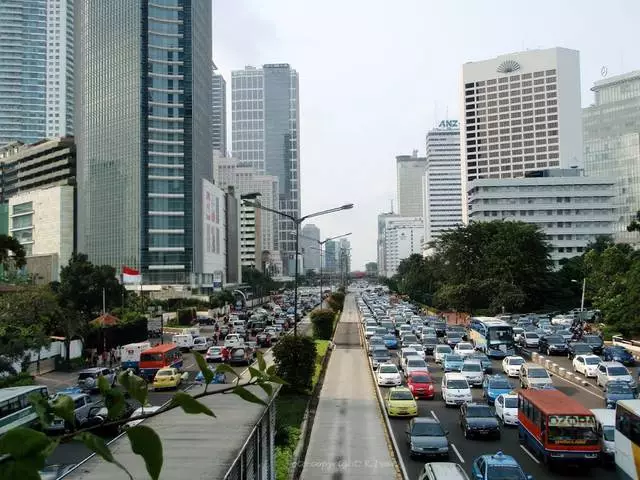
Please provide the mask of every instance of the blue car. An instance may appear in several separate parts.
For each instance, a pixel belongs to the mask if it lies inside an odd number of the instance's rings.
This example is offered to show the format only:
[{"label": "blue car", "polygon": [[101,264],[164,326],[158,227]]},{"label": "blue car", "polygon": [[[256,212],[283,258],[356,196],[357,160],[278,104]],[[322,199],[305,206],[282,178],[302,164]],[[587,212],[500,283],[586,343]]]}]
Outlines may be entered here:
[{"label": "blue car", "polygon": [[442,365],[444,372],[460,372],[462,367],[464,363],[464,358],[458,355],[454,354],[446,354],[443,359]]},{"label": "blue car", "polygon": [[605,389],[605,407],[611,409],[615,408],[617,401],[622,400],[635,399],[637,396],[635,390],[629,386],[627,382],[614,381],[608,383]]},{"label": "blue car", "polygon": [[[215,373],[213,378],[210,383],[211,384],[226,384],[227,382],[226,375],[223,373]],[[202,384],[205,382],[204,375],[200,372],[199,371],[195,378],[195,383]]]},{"label": "blue car", "polygon": [[513,480],[533,480],[533,476],[525,474],[518,462],[514,458],[499,451],[493,455],[482,455],[474,460],[472,466],[472,478],[479,480],[502,480],[506,479]]},{"label": "blue car", "polygon": [[621,363],[626,366],[635,366],[635,359],[631,353],[622,346],[611,346],[604,348],[602,357],[604,361],[616,361]]},{"label": "blue car", "polygon": [[507,394],[513,391],[513,387],[506,376],[502,375],[494,375],[490,376],[486,375],[483,384],[483,396],[487,401],[489,405],[494,405],[496,398],[502,394]]},{"label": "blue car", "polygon": [[489,374],[492,370],[492,363],[490,358],[485,354],[481,352],[475,352],[466,358],[480,361],[484,372]]},{"label": "blue car", "polygon": [[391,334],[387,334],[382,336],[383,340],[385,346],[389,349],[397,349],[398,347],[398,340],[396,336]]}]

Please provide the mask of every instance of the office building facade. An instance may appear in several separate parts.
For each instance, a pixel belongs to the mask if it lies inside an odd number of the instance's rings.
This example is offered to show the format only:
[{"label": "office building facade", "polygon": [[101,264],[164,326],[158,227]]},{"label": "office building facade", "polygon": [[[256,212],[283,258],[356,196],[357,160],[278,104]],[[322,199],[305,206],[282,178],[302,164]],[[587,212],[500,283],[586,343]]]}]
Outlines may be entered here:
[{"label": "office building facade", "polygon": [[[262,217],[259,208],[241,203],[240,210],[240,241],[241,263],[242,267],[251,267],[261,271],[263,270],[262,226],[261,221]],[[252,199],[252,202],[257,201]]]},{"label": "office building facade", "polygon": [[428,132],[426,136],[426,167],[423,179],[424,185],[423,213],[424,221],[424,250],[429,249],[428,245],[439,237],[442,232],[453,228],[462,223],[460,149],[460,135],[459,124],[457,120],[442,120],[438,127]]},{"label": "office building facade", "polygon": [[399,216],[391,212],[386,213],[378,214],[377,223],[377,260],[378,270],[382,276],[386,270],[386,261],[385,238],[384,236],[386,223],[387,219]]},{"label": "office building facade", "polygon": [[348,274],[351,270],[351,245],[349,240],[345,238],[339,239],[339,266],[341,271]]},{"label": "office building facade", "polygon": [[384,217],[381,236],[381,242],[384,260],[384,270],[380,270],[380,275],[390,278],[396,274],[401,261],[407,258],[413,254],[421,254],[424,235],[424,223],[422,217],[406,217],[393,215]]},{"label": "office building facade", "polygon": [[468,222],[467,186],[476,179],[522,177],[526,172],[540,169],[582,167],[582,149],[580,63],[578,51],[562,48],[554,48],[543,50],[534,50],[504,55],[488,60],[463,64],[462,81],[461,149],[463,212],[463,221]]},{"label": "office building facade", "polygon": [[323,270],[327,273],[336,273],[338,270],[338,263],[339,245],[337,241],[331,240],[324,243],[324,253],[323,258],[324,266]]},{"label": "office building facade", "polygon": [[580,169],[556,169],[537,172],[529,172],[525,178],[509,179],[478,179],[469,184],[469,194],[470,221],[485,221],[506,220],[521,221],[535,225],[545,233],[551,246],[550,256],[556,265],[561,259],[581,255],[586,249],[587,245],[599,236],[612,235],[615,217],[615,182],[612,178],[602,177],[585,177]]},{"label": "office building facade", "polygon": [[[261,174],[278,177],[278,198],[277,209],[295,217],[300,217],[300,152],[298,139],[300,126],[299,115],[299,85],[297,72],[287,64],[267,64],[259,68],[248,66],[244,70],[232,71],[232,153],[242,167],[252,167]],[[277,216],[278,247],[282,255],[285,273],[291,275],[295,267],[295,224],[282,216]]]},{"label": "office building facade", "polygon": [[78,196],[83,199],[78,208],[78,248],[96,264],[128,265],[141,271],[145,284],[211,285],[213,272],[206,271],[205,244],[205,181],[212,178],[211,127],[211,67],[212,49],[211,1],[175,0],[170,2],[113,0],[109,2],[76,2],[76,136],[78,167]]},{"label": "office building facade", "polygon": [[225,196],[225,232],[226,276],[226,280],[228,284],[242,284],[242,273],[241,268],[242,264],[241,239],[241,227],[242,215],[239,196],[237,196],[233,187],[228,187]]},{"label": "office building facade", "polygon": [[3,47],[0,51],[0,146],[15,141],[31,144],[45,138],[66,136],[73,133],[74,4],[74,0],[3,0],[0,4],[0,18],[2,22],[2,41]]},{"label": "office building facade", "polygon": [[415,150],[412,155],[402,155],[396,157],[397,183],[398,209],[398,214],[404,216],[423,216],[423,198],[424,198],[422,178],[426,167],[426,158],[418,156]]},{"label": "office building facade", "polygon": [[303,269],[305,273],[309,270],[315,271],[316,272],[320,270],[321,255],[320,234],[319,228],[313,224],[307,224],[302,228],[299,240],[300,245],[300,249],[303,254]]},{"label": "office building facade", "polygon": [[636,244],[640,242],[640,237],[637,232],[627,232],[626,228],[634,218],[636,213],[640,208],[640,70],[625,74],[606,78],[595,83],[592,88],[595,98],[594,103],[583,110],[584,148],[585,174],[592,176],[610,176],[616,180],[617,205],[616,220],[613,234],[616,241]]},{"label": "office building facade", "polygon": [[214,65],[212,71],[212,146],[213,150],[223,156],[227,155],[227,108],[226,81],[223,76],[219,73]]}]

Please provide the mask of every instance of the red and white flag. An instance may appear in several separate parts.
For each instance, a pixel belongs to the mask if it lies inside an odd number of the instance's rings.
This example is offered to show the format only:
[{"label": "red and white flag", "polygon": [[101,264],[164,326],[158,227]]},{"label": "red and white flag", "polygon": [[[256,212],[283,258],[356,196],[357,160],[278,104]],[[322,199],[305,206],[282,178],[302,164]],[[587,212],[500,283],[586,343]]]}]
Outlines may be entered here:
[{"label": "red and white flag", "polygon": [[122,270],[122,284],[138,284],[142,283],[142,276],[139,271],[129,267],[123,265]]}]

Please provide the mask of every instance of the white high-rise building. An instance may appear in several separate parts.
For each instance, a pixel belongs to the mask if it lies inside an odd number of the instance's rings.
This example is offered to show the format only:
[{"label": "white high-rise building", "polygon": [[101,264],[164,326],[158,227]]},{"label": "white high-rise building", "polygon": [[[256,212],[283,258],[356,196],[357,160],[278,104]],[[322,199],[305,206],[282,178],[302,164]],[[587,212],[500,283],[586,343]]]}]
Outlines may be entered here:
[{"label": "white high-rise building", "polygon": [[540,169],[582,167],[582,131],[579,51],[562,48],[552,48],[505,54],[492,59],[464,64],[462,75],[461,155],[463,208],[463,220],[467,223],[469,215],[467,195],[468,183],[477,179],[522,177],[526,172]]},{"label": "white high-rise building", "polygon": [[300,245],[300,249],[303,254],[303,270],[306,274],[307,270],[320,271],[321,260],[320,230],[315,224],[305,224],[301,231],[301,235],[299,239]]},{"label": "white high-rise building", "polygon": [[423,250],[428,250],[428,244],[437,239],[442,232],[454,228],[462,222],[460,152],[460,137],[459,122],[455,120],[442,120],[438,127],[428,132],[426,138],[426,170],[423,178],[424,186],[424,241]]},{"label": "white high-rise building", "polygon": [[384,270],[379,271],[382,276],[391,277],[396,274],[400,262],[413,254],[421,254],[424,234],[424,225],[422,217],[405,217],[394,215],[379,215],[379,219],[381,230],[379,230],[379,244],[382,250],[383,262]]},{"label": "white high-rise building", "polygon": [[423,215],[423,188],[422,179],[426,165],[426,159],[423,157],[418,157],[417,150],[411,155],[401,155],[396,157],[397,173],[398,214],[402,216],[413,217],[418,217]]}]

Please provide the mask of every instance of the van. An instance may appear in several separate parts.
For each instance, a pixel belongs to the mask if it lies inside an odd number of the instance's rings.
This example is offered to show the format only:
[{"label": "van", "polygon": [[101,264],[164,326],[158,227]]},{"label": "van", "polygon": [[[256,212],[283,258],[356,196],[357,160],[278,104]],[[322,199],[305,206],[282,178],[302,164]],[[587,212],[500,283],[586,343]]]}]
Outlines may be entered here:
[{"label": "van", "polygon": [[599,438],[601,448],[601,452],[603,462],[610,464],[615,461],[615,443],[614,439],[615,429],[615,410],[603,408],[601,409],[591,409],[591,412],[594,414],[596,423],[596,432]]},{"label": "van", "polygon": [[418,480],[469,480],[469,477],[459,464],[451,462],[436,462],[432,463],[425,463],[418,477]]},{"label": "van", "polygon": [[53,397],[53,401],[60,395],[69,396],[74,403],[75,426],[69,424],[69,422],[59,417],[55,417],[51,423],[46,429],[49,432],[62,432],[73,429],[88,419],[90,410],[95,405],[90,396],[84,393],[68,393],[63,391]]},{"label": "van", "polygon": [[192,350],[199,352],[205,352],[213,345],[213,341],[209,338],[204,337],[200,336],[201,337],[195,337],[193,340]]},{"label": "van", "polygon": [[465,403],[472,402],[472,396],[471,389],[467,380],[464,376],[457,372],[447,372],[442,379],[441,388],[442,396],[446,406],[455,405],[461,405]]},{"label": "van", "polygon": [[551,376],[545,368],[539,365],[531,363],[526,363],[521,365],[519,373],[520,384],[521,388],[544,388],[549,386],[553,386]]},{"label": "van", "polygon": [[189,334],[178,334],[173,336],[172,341],[174,343],[178,346],[181,351],[187,351],[193,348],[194,341],[194,337]]}]

